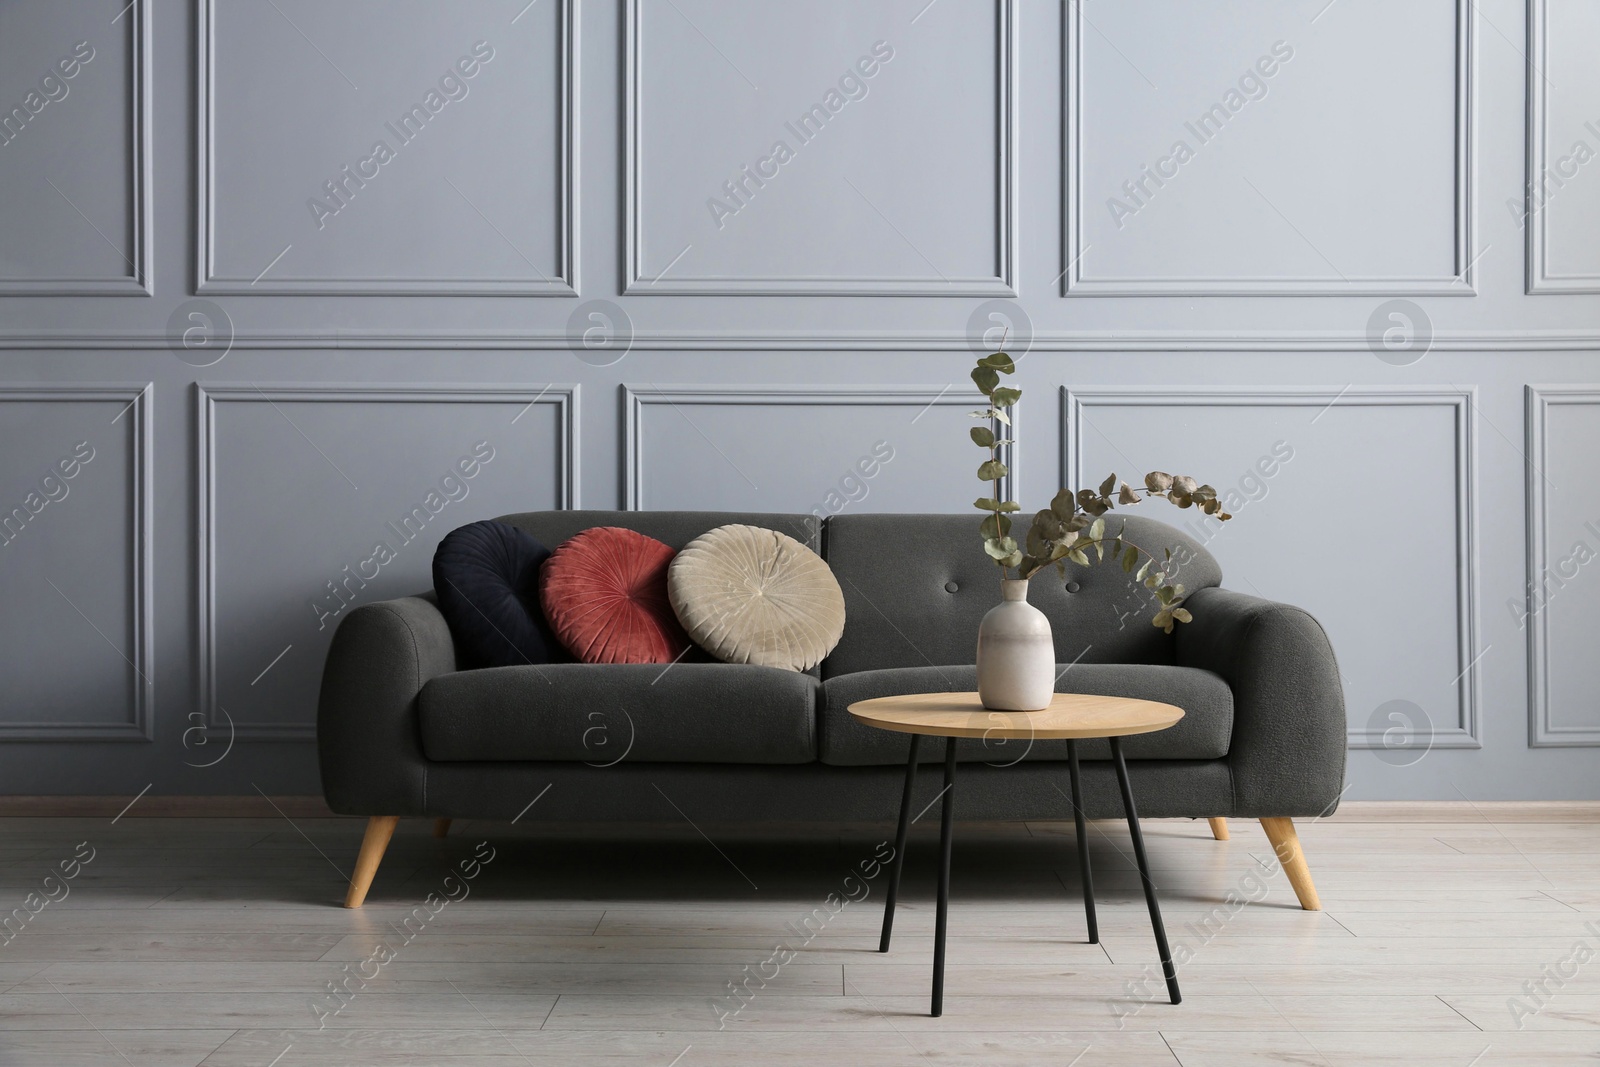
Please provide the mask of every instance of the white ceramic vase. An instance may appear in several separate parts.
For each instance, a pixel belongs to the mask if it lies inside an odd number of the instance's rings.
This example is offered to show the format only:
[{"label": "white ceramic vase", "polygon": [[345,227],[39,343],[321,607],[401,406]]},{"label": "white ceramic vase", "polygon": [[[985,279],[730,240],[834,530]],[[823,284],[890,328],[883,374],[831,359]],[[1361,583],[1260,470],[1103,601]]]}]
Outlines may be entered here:
[{"label": "white ceramic vase", "polygon": [[1003,579],[1001,583],[1003,600],[984,616],[979,627],[977,654],[978,689],[981,701],[987,709],[1009,711],[1037,711],[1046,709],[1051,703],[1055,678],[1055,650],[1048,617],[1027,602],[1028,581]]}]

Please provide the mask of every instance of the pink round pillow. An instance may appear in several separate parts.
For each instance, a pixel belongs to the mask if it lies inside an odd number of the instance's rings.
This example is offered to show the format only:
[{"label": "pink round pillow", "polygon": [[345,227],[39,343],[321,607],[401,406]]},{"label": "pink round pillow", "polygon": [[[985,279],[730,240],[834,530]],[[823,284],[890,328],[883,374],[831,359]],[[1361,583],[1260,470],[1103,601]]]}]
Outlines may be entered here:
[{"label": "pink round pillow", "polygon": [[616,527],[599,527],[583,531],[560,545],[543,565],[540,598],[546,616],[557,639],[582,663],[671,663],[692,645],[669,602],[667,587],[668,566],[676,553],[670,546],[632,530]]}]

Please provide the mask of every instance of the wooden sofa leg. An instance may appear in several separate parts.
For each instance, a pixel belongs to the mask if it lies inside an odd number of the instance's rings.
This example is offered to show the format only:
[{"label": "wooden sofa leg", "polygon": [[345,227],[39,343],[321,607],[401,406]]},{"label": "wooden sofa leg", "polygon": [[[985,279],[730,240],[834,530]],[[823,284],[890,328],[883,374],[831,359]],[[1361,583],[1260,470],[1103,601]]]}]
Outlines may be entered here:
[{"label": "wooden sofa leg", "polygon": [[442,839],[446,838],[450,829],[453,820],[449,818],[438,818],[434,820],[433,831],[433,837],[437,839]]},{"label": "wooden sofa leg", "polygon": [[1230,839],[1229,831],[1226,817],[1211,817],[1208,821],[1215,840],[1222,841],[1226,841]]},{"label": "wooden sofa leg", "polygon": [[357,908],[362,905],[398,821],[398,816],[372,816],[368,822],[344,904],[345,908]]},{"label": "wooden sofa leg", "polygon": [[1260,818],[1261,824],[1304,910],[1321,910],[1320,901],[1312,880],[1292,819],[1287,817]]}]

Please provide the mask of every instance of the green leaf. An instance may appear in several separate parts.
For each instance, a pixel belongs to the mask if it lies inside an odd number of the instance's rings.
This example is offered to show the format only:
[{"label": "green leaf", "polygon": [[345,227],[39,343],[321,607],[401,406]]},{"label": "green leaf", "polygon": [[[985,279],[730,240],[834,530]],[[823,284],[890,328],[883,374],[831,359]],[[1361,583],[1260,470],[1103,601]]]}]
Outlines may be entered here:
[{"label": "green leaf", "polygon": [[1147,559],[1145,563],[1140,567],[1135,575],[1136,581],[1143,582],[1146,578],[1147,573],[1154,562],[1153,559]]},{"label": "green leaf", "polygon": [[1002,567],[1013,568],[1020,567],[1025,557],[1020,550],[1014,551],[1008,556],[999,561]]},{"label": "green leaf", "polygon": [[977,498],[974,502],[974,507],[983,510],[993,512],[1001,509],[1001,504],[992,498]]},{"label": "green leaf", "polygon": [[1089,539],[1095,541],[1099,541],[1103,538],[1105,530],[1105,520],[1102,518],[1097,518],[1090,527],[1089,532]]},{"label": "green leaf", "polygon": [[1066,532],[1065,526],[1050,510],[1042,510],[1034,514],[1032,525],[1034,529],[1038,530],[1041,536],[1047,540],[1054,541],[1063,536]]},{"label": "green leaf", "polygon": [[993,432],[988,427],[973,427],[969,432],[974,443],[981,447],[989,448],[995,444],[995,440]]},{"label": "green leaf", "polygon": [[1081,547],[1073,547],[1068,553],[1066,558],[1077,564],[1087,567],[1090,562],[1087,556],[1083,551]]},{"label": "green leaf", "polygon": [[983,520],[980,526],[980,531],[985,538],[1002,538],[1008,534],[1012,521],[1004,515],[991,514]]},{"label": "green leaf", "polygon": [[1137,548],[1129,544],[1123,553],[1121,561],[1122,569],[1126,572],[1133,572],[1138,561],[1139,554]]},{"label": "green leaf", "polygon": [[987,414],[991,417],[1005,425],[1011,425],[1010,417],[996,407]]},{"label": "green leaf", "polygon": [[998,503],[997,511],[1006,512],[1018,512],[1022,509],[1019,504],[1009,501],[1002,501]]},{"label": "green leaf", "polygon": [[987,396],[991,396],[997,385],[999,380],[998,372],[992,368],[980,364],[971,371],[971,377],[979,390]]},{"label": "green leaf", "polygon": [[1098,496],[1105,497],[1116,487],[1117,481],[1117,477],[1115,473],[1111,473],[1100,486],[1098,490]]},{"label": "green leaf", "polygon": [[990,367],[1002,374],[1010,374],[1014,372],[1015,366],[1010,356],[1003,352],[995,352],[980,359],[978,364]]},{"label": "green leaf", "polygon": [[1037,523],[1028,529],[1025,539],[1025,546],[1030,557],[1048,557],[1050,550],[1048,539]]},{"label": "green leaf", "polygon": [[993,405],[998,408],[1009,407],[1021,399],[1021,390],[1007,387],[999,387],[992,390],[989,394]]},{"label": "green leaf", "polygon": [[[997,560],[1004,560],[1017,553],[1018,547],[1015,541],[1009,537],[990,538],[985,541],[985,552]],[[1006,564],[1010,566],[1015,564]]]},{"label": "green leaf", "polygon": [[1192,615],[1187,609],[1180,607],[1175,607],[1172,612],[1173,617],[1176,621],[1187,623],[1192,621]]},{"label": "green leaf", "polygon": [[1004,476],[1008,472],[1008,468],[1001,462],[991,459],[981,464],[977,471],[977,477],[982,480],[991,481]]},{"label": "green leaf", "polygon": [[1173,476],[1161,471],[1154,471],[1146,474],[1144,480],[1146,487],[1153,492],[1164,492],[1172,486]]},{"label": "green leaf", "polygon": [[1052,498],[1049,510],[1059,519],[1064,522],[1070,520],[1076,512],[1075,500],[1071,490],[1063,488]]}]

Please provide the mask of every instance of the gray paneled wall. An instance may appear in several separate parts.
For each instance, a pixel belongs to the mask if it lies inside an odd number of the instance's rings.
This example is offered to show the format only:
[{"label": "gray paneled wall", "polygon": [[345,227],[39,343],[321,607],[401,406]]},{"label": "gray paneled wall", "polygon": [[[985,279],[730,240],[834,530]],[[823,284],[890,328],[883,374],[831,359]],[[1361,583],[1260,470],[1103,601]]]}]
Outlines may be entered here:
[{"label": "gray paneled wall", "polygon": [[6,792],[314,792],[314,696],[328,637],[347,607],[427,586],[432,546],[452,526],[505,511],[554,507],[961,511],[976,494],[968,427],[970,355],[1007,337],[1023,391],[1015,492],[1035,508],[1058,486],[1154,467],[1192,471],[1230,494],[1236,520],[1220,530],[1181,513],[1222,559],[1231,586],[1310,607],[1333,634],[1350,699],[1351,798],[1600,797],[1600,688],[1587,618],[1600,581],[1600,513],[1588,488],[1600,429],[1600,8],[1589,0],[1082,0],[803,0],[737,4],[724,0],[274,0],[13,0],[0,6],[0,573],[0,771]]}]

